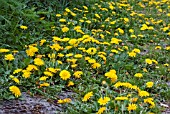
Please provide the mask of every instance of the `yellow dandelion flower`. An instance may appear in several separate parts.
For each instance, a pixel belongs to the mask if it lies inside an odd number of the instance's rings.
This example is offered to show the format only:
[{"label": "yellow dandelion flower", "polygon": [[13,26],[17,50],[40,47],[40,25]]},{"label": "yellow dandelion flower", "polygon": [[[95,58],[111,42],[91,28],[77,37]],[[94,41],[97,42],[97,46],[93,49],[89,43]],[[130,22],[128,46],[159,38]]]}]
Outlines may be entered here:
[{"label": "yellow dandelion flower", "polygon": [[102,114],[106,109],[106,107],[101,107],[96,114]]},{"label": "yellow dandelion flower", "polygon": [[21,95],[20,89],[16,86],[10,86],[9,89],[15,96],[16,97],[22,96]]},{"label": "yellow dandelion flower", "polygon": [[34,64],[38,66],[40,66],[44,65],[44,61],[43,60],[39,58],[35,58],[34,60]]},{"label": "yellow dandelion flower", "polygon": [[69,87],[74,85],[74,82],[73,81],[69,81],[67,85]]},{"label": "yellow dandelion flower", "polygon": [[169,50],[170,50],[170,46],[168,46],[164,49]]},{"label": "yellow dandelion flower", "polygon": [[135,102],[139,99],[137,98],[131,98],[130,100],[131,102]]},{"label": "yellow dandelion flower", "polygon": [[132,111],[137,109],[137,105],[135,104],[128,104],[128,108],[127,106],[128,111]]},{"label": "yellow dandelion flower", "polygon": [[10,74],[10,78],[15,82],[19,84],[20,83],[19,79],[11,75]]},{"label": "yellow dandelion flower", "polygon": [[116,53],[120,52],[114,49],[112,49],[111,52]]},{"label": "yellow dandelion flower", "polygon": [[26,70],[21,71],[23,72],[22,76],[25,78],[29,78],[31,74],[31,72]]},{"label": "yellow dandelion flower", "polygon": [[59,75],[60,75],[60,77],[64,80],[66,80],[70,78],[71,76],[70,72],[66,70],[62,70]]},{"label": "yellow dandelion flower", "polygon": [[89,92],[83,97],[82,101],[86,101],[90,99],[93,95],[93,94],[92,90],[91,92]]},{"label": "yellow dandelion flower", "polygon": [[59,99],[57,103],[62,104],[66,103],[70,103],[71,101],[71,99],[70,98],[66,98],[64,99]]},{"label": "yellow dandelion flower", "polygon": [[140,97],[144,97],[149,96],[149,93],[146,91],[139,91],[138,94]]},{"label": "yellow dandelion flower", "polygon": [[128,55],[131,57],[136,57],[136,53],[134,52],[128,52]]},{"label": "yellow dandelion flower", "polygon": [[61,14],[56,14],[56,17],[61,17]]},{"label": "yellow dandelion flower", "polygon": [[11,61],[15,59],[13,55],[12,54],[9,54],[5,55],[5,60],[7,60]]},{"label": "yellow dandelion flower", "polygon": [[152,60],[150,59],[145,59],[145,62],[148,64],[152,64]]},{"label": "yellow dandelion flower", "polygon": [[66,19],[60,19],[59,22],[66,22]]},{"label": "yellow dandelion flower", "polygon": [[96,48],[89,48],[86,52],[91,55],[92,55],[96,54],[97,50]]},{"label": "yellow dandelion flower", "polygon": [[159,46],[156,46],[155,49],[161,49],[163,47]]},{"label": "yellow dandelion flower", "polygon": [[102,105],[106,105],[110,100],[110,98],[108,97],[101,98],[103,97],[101,97],[98,101],[99,104]]},{"label": "yellow dandelion flower", "polygon": [[73,74],[76,78],[80,78],[83,73],[82,71],[77,71]]},{"label": "yellow dandelion flower", "polygon": [[48,76],[52,76],[54,75],[50,72],[46,71],[44,71],[44,75]]},{"label": "yellow dandelion flower", "polygon": [[25,30],[29,28],[28,27],[23,25],[21,25],[20,28]]},{"label": "yellow dandelion flower", "polygon": [[147,82],[146,84],[147,88],[151,88],[152,87],[154,83],[152,82]]},{"label": "yellow dandelion flower", "polygon": [[110,43],[118,44],[123,41],[121,40],[116,38],[112,38]]},{"label": "yellow dandelion flower", "polygon": [[46,41],[46,39],[42,39],[40,42],[40,46],[42,46]]},{"label": "yellow dandelion flower", "polygon": [[40,77],[39,79],[40,81],[44,81],[49,77],[45,76],[42,76],[44,77]]},{"label": "yellow dandelion flower", "polygon": [[156,60],[152,59],[152,62],[156,64],[158,64],[158,62]]},{"label": "yellow dandelion flower", "polygon": [[38,48],[33,46],[29,46],[29,47],[26,51],[27,55],[30,56],[34,56],[37,51],[38,53]]},{"label": "yellow dandelion flower", "polygon": [[95,69],[96,69],[102,66],[101,65],[100,63],[94,63],[93,65],[92,63],[92,68]]},{"label": "yellow dandelion flower", "polygon": [[50,86],[50,84],[45,82],[45,83],[40,84],[40,87],[46,87]]},{"label": "yellow dandelion flower", "polygon": [[16,74],[22,71],[22,69],[18,69],[14,70],[13,74]]},{"label": "yellow dandelion flower", "polygon": [[143,74],[140,73],[136,73],[134,76],[139,78],[143,77]]},{"label": "yellow dandelion flower", "polygon": [[11,50],[7,49],[0,48],[0,53],[9,52]]},{"label": "yellow dandelion flower", "polygon": [[128,100],[128,97],[116,97],[115,100]]},{"label": "yellow dandelion flower", "polygon": [[133,51],[131,52],[140,53],[140,49],[134,48],[136,49],[131,50]]},{"label": "yellow dandelion flower", "polygon": [[78,58],[82,58],[84,56],[81,54],[77,54],[73,57]]},{"label": "yellow dandelion flower", "polygon": [[45,69],[49,71],[51,72],[54,73],[58,72],[57,71],[57,69],[51,67],[49,68]]},{"label": "yellow dandelion flower", "polygon": [[69,28],[67,27],[63,27],[62,30],[62,32],[68,32],[69,30]]},{"label": "yellow dandelion flower", "polygon": [[27,65],[29,66],[25,69],[28,71],[31,71],[38,70],[37,66],[33,65],[29,64],[31,65]]},{"label": "yellow dandelion flower", "polygon": [[73,68],[77,67],[77,64],[72,64],[71,67]]},{"label": "yellow dandelion flower", "polygon": [[129,29],[130,34],[131,33],[134,33],[134,30],[133,29]]}]

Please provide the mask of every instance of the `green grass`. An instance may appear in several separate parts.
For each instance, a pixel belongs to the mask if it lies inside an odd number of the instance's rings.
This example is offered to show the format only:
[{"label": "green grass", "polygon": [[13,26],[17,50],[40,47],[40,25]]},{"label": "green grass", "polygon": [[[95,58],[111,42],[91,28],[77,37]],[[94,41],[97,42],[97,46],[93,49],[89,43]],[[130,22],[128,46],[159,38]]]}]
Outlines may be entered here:
[{"label": "green grass", "polygon": [[[1,87],[0,94],[0,99],[13,99],[23,96],[16,91],[27,92],[34,96],[36,94],[40,94],[50,99],[59,101],[67,109],[63,109],[63,113],[75,114],[88,113],[95,113],[102,109],[106,108],[103,113],[111,114],[128,113],[141,113],[161,113],[166,109],[159,104],[167,104],[170,99],[170,92],[168,84],[170,81],[170,57],[170,44],[169,40],[170,36],[170,19],[168,14],[170,5],[170,1],[164,2],[159,0],[154,2],[145,0],[141,1],[109,1],[90,0],[86,1],[75,0],[55,0],[49,1],[43,0],[37,1],[27,0],[13,1],[2,1],[0,16],[1,27],[0,28],[1,36],[0,45],[0,73],[1,77],[0,82]],[[75,94],[68,100],[62,100],[56,95],[63,91],[71,91]],[[99,99],[106,96],[110,99],[102,105]],[[84,96],[90,92],[94,92],[87,100],[83,101]],[[83,73],[78,79],[74,73],[81,70]],[[126,100],[119,101],[115,99],[126,96]],[[147,87],[147,82],[153,82],[153,87]],[[134,109],[126,108],[131,104],[135,104]],[[61,73],[64,70],[69,71],[63,77]],[[36,68],[29,70],[29,65],[35,65]],[[149,95],[140,94],[142,90],[149,93]],[[142,77],[134,77],[138,73],[142,74]],[[44,76],[48,77],[45,81],[40,79]],[[14,59],[8,57],[7,54],[12,54]],[[147,98],[153,98],[153,100],[146,102]],[[10,49],[6,53],[1,49]],[[115,86],[121,82],[121,88]],[[13,73],[18,69],[22,70],[17,73]],[[141,30],[142,26],[146,26],[145,30]],[[53,68],[57,71],[53,71],[48,68]],[[151,64],[145,60],[150,59]],[[61,22],[61,19],[65,19],[65,22]],[[22,29],[22,25],[28,28]],[[12,87],[20,89],[10,89]],[[44,61],[41,66],[41,60]],[[91,63],[92,59],[96,61]],[[109,70],[115,70],[115,73]],[[56,14],[62,15],[57,17]],[[131,28],[134,32],[129,31]],[[136,102],[132,100],[136,98]],[[134,53],[134,56],[129,55]],[[92,52],[88,50],[93,49]],[[18,78],[19,83],[16,82]],[[40,60],[37,62],[38,57]],[[48,73],[43,73],[48,71]]]}]

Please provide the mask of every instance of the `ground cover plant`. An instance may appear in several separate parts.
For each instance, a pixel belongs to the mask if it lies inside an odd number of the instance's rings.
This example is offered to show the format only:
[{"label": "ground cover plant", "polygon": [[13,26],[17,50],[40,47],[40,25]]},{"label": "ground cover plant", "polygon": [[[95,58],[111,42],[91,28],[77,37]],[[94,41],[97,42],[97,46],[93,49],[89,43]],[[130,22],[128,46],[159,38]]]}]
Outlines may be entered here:
[{"label": "ground cover plant", "polygon": [[[170,31],[170,10],[170,0],[115,0],[101,0],[80,2],[79,6],[73,1],[67,1],[63,2],[57,1],[63,5],[58,6],[53,2],[48,2],[44,0],[36,2],[30,1],[28,2],[22,1],[21,4],[15,7],[20,9],[19,13],[14,10],[8,10],[19,16],[12,22],[10,22],[14,17],[9,18],[7,13],[2,12],[1,21],[2,27],[1,32],[0,63],[0,99],[18,99],[22,98],[22,92],[26,92],[31,95],[40,94],[45,97],[65,106],[63,113],[75,114],[94,113],[100,114],[104,113],[109,114],[131,113],[138,114],[156,114],[165,111],[168,106],[170,95],[169,85],[170,81]],[[70,91],[74,93],[72,97],[61,99],[56,95],[64,91]],[[16,4],[17,3],[6,2],[9,4]],[[49,7],[45,6],[47,3]],[[12,8],[10,6],[6,8]]]}]

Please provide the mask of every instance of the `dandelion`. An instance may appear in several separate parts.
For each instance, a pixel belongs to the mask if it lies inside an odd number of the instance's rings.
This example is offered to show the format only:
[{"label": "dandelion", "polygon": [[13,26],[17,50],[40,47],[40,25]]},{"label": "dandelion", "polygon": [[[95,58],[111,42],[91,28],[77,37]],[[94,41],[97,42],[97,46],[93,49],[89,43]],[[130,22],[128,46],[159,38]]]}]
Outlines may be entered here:
[{"label": "dandelion", "polygon": [[5,55],[5,60],[7,60],[11,61],[15,59],[13,55],[12,54],[9,54]]},{"label": "dandelion", "polygon": [[155,107],[155,103],[153,102],[153,98],[146,98],[145,100],[144,98],[144,103],[146,103],[150,104],[150,108],[154,108]]},{"label": "dandelion", "polygon": [[29,64],[31,65],[27,65],[29,66],[25,69],[28,71],[38,70],[37,66],[33,65]]},{"label": "dandelion", "polygon": [[131,52],[140,53],[140,49],[134,48],[136,49],[131,50],[133,51]]},{"label": "dandelion", "polygon": [[92,55],[96,54],[97,50],[96,48],[89,48],[86,52],[91,55]]},{"label": "dandelion", "polygon": [[66,70],[62,70],[59,75],[60,75],[60,77],[64,80],[66,80],[70,78],[71,76],[70,72]]},{"label": "dandelion", "polygon": [[49,76],[53,76],[53,74],[52,73],[48,71],[44,71],[44,75]]},{"label": "dandelion", "polygon": [[69,57],[73,56],[73,53],[71,53],[67,54],[64,56]]},{"label": "dandelion", "polygon": [[80,78],[83,73],[82,71],[77,71],[73,74],[76,78]]},{"label": "dandelion", "polygon": [[146,91],[139,91],[138,94],[140,97],[144,97],[149,96],[149,93]]},{"label": "dandelion", "polygon": [[26,70],[22,70],[23,74],[21,75],[25,78],[29,78],[31,74],[31,72]]},{"label": "dandelion", "polygon": [[56,17],[61,17],[61,14],[56,14]]},{"label": "dandelion", "polygon": [[112,38],[110,43],[118,44],[123,41],[121,40],[116,38]]},{"label": "dandelion", "polygon": [[110,100],[110,98],[108,97],[101,98],[103,97],[101,97],[98,101],[99,104],[102,105],[106,105]]},{"label": "dandelion", "polygon": [[10,76],[10,77],[12,80],[18,84],[20,83],[19,79],[11,75]]},{"label": "dandelion", "polygon": [[73,68],[77,67],[77,64],[73,64],[72,63],[71,68]]},{"label": "dandelion", "polygon": [[131,102],[135,102],[139,99],[137,98],[131,98],[130,100]]},{"label": "dandelion", "polygon": [[111,52],[116,53],[120,52],[114,49],[112,49]]},{"label": "dandelion", "polygon": [[128,108],[127,106],[128,111],[132,111],[137,109],[137,105],[135,104],[128,104]]},{"label": "dandelion", "polygon": [[92,63],[92,68],[95,69],[96,69],[102,66],[101,65],[100,63],[94,63],[93,65]]},{"label": "dandelion", "polygon": [[67,12],[71,12],[72,11],[68,8],[65,8],[66,13]]},{"label": "dandelion", "polygon": [[62,30],[62,32],[68,32],[69,30],[69,28],[67,27],[63,27]]},{"label": "dandelion", "polygon": [[163,47],[159,46],[156,46],[155,49],[161,49]]},{"label": "dandelion", "polygon": [[167,63],[165,64],[163,65],[167,67],[170,65]]},{"label": "dandelion", "polygon": [[106,109],[106,107],[101,107],[96,114],[102,114]]},{"label": "dandelion", "polygon": [[29,27],[23,25],[21,25],[20,28],[25,30]]},{"label": "dandelion", "polygon": [[43,60],[39,58],[35,58],[34,60],[34,64],[38,66],[40,66],[44,65],[44,61]]},{"label": "dandelion", "polygon": [[43,39],[40,41],[40,46],[42,46],[46,41],[47,40]]},{"label": "dandelion", "polygon": [[115,82],[117,79],[116,71],[114,70],[110,70],[109,72],[105,73],[105,75],[106,77],[111,79],[112,82]]},{"label": "dandelion", "polygon": [[128,97],[116,97],[115,100],[128,100]]},{"label": "dandelion", "polygon": [[78,58],[82,58],[84,56],[81,54],[77,54],[73,57]]},{"label": "dandelion", "polygon": [[16,86],[10,86],[9,89],[15,96],[16,97],[22,96],[21,95],[20,89]]},{"label": "dandelion", "polygon": [[75,17],[77,15],[75,13],[71,11],[70,14]]},{"label": "dandelion", "polygon": [[4,49],[0,48],[0,53],[3,53],[11,51],[8,49]]},{"label": "dandelion", "polygon": [[156,64],[158,64],[158,62],[156,60],[152,59],[152,62]]},{"label": "dandelion", "polygon": [[170,46],[168,46],[164,49],[169,50],[170,50]]},{"label": "dandelion", "polygon": [[16,74],[22,71],[22,69],[18,69],[14,70],[13,74]]},{"label": "dandelion", "polygon": [[42,76],[44,77],[40,77],[39,79],[40,81],[44,81],[49,77],[45,76]]},{"label": "dandelion", "polygon": [[66,98],[64,99],[59,99],[57,103],[62,104],[66,103],[70,103],[71,101],[71,99],[70,98]]},{"label": "dandelion", "polygon": [[74,85],[74,82],[73,81],[69,81],[67,86],[69,87]]},{"label": "dandelion", "polygon": [[134,76],[139,78],[143,77],[143,74],[140,73],[136,73]]},{"label": "dandelion", "polygon": [[152,64],[152,60],[150,59],[145,59],[145,62],[148,64]]},{"label": "dandelion", "polygon": [[134,33],[134,30],[133,29],[129,29],[130,34],[131,33]]},{"label": "dandelion", "polygon": [[131,57],[136,57],[136,53],[134,52],[128,52],[128,55]]},{"label": "dandelion", "polygon": [[115,21],[111,21],[110,24],[113,25],[117,22]]},{"label": "dandelion", "polygon": [[100,19],[101,17],[100,18],[99,14],[95,14],[95,18],[96,17]]},{"label": "dandelion", "polygon": [[126,23],[130,21],[129,20],[128,18],[124,18],[124,22]]},{"label": "dandelion", "polygon": [[149,27],[145,24],[144,23],[140,29],[140,30],[144,31],[142,30],[147,30],[148,28]]},{"label": "dandelion", "polygon": [[147,82],[146,84],[147,88],[151,88],[152,87],[154,83],[152,82]]},{"label": "dandelion", "polygon": [[118,33],[124,34],[124,30],[120,28],[116,29],[120,32]]},{"label": "dandelion", "polygon": [[40,87],[46,87],[50,86],[50,84],[45,82],[45,83],[40,84]]},{"label": "dandelion", "polygon": [[59,22],[66,22],[66,19],[60,19]]},{"label": "dandelion", "polygon": [[89,92],[83,97],[82,101],[84,101],[84,102],[88,100],[93,96],[93,92],[91,92],[93,91]]},{"label": "dandelion", "polygon": [[26,50],[27,55],[30,56],[34,56],[37,51],[38,53],[38,48],[33,46],[29,46],[29,49]]}]

